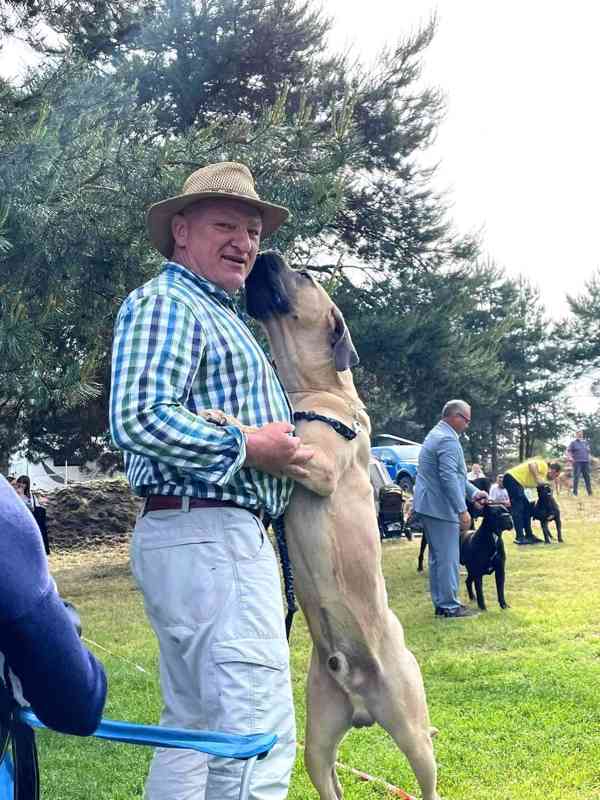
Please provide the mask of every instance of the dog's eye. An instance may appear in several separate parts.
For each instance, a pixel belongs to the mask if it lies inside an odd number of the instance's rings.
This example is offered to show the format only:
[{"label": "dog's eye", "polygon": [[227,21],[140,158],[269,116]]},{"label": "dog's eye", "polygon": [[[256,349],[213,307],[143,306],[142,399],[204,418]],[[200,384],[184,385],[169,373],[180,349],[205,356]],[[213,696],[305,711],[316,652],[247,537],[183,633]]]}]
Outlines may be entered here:
[{"label": "dog's eye", "polygon": [[298,273],[301,276],[309,280],[310,281],[312,281],[312,277],[309,271],[305,270],[299,270]]}]

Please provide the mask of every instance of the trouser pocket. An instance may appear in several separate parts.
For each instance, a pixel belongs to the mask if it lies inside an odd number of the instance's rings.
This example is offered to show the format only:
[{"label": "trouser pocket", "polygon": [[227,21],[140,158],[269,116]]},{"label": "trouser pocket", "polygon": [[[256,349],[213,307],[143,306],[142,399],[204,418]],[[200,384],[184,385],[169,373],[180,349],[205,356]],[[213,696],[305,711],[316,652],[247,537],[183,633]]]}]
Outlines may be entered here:
[{"label": "trouser pocket", "polygon": [[237,639],[214,643],[212,648],[216,671],[216,677],[218,729],[244,733],[269,730],[276,718],[272,715],[273,706],[279,702],[287,705],[289,701],[288,650],[287,643],[279,639]]}]

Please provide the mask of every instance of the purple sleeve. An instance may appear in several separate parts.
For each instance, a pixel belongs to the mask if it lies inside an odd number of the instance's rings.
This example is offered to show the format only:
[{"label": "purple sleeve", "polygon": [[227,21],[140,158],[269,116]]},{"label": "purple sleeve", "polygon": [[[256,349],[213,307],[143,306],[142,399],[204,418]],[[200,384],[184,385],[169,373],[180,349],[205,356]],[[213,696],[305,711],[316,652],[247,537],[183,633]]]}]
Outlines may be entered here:
[{"label": "purple sleeve", "polygon": [[102,666],[82,644],[49,575],[41,537],[33,517],[5,480],[0,478],[0,647],[9,666],[21,681],[24,695],[42,722],[50,727],[69,733],[88,735],[94,731],[100,719],[106,696],[106,679]]}]

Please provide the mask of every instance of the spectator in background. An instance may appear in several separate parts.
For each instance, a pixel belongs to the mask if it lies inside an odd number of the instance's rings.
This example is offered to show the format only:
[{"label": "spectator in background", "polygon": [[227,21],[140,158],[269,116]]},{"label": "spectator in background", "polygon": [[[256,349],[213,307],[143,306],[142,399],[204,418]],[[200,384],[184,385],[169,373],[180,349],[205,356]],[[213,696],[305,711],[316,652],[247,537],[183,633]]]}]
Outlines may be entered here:
[{"label": "spectator in background", "polygon": [[533,535],[531,525],[531,504],[525,493],[526,488],[535,489],[539,485],[547,482],[551,483],[561,470],[560,464],[555,462],[549,463],[542,459],[536,458],[522,463],[506,471],[503,478],[503,486],[507,490],[511,505],[511,511],[516,533],[515,543],[520,545],[535,544],[544,541]]},{"label": "spectator in background", "polygon": [[467,475],[467,480],[471,481],[486,477],[484,471],[479,463],[473,463],[470,470]]},{"label": "spectator in background", "polygon": [[26,475],[22,475],[17,478],[14,488],[34,517],[41,534],[46,554],[50,555],[50,550],[45,509],[40,505],[35,495],[31,490],[30,478]]},{"label": "spectator in background", "polygon": [[504,475],[500,472],[497,476],[496,483],[494,483],[490,489],[490,501],[504,505],[506,508],[510,508],[511,504],[509,496],[507,491],[504,487],[503,481]]},{"label": "spectator in background", "polygon": [[589,444],[584,438],[584,432],[580,430],[576,432],[576,438],[568,445],[567,452],[567,459],[572,463],[573,471],[573,495],[577,497],[578,491],[579,479],[582,475],[588,496],[592,494],[590,467],[591,454]]},{"label": "spectator in background", "polygon": [[30,478],[26,475],[22,474],[17,478],[14,487],[17,493],[32,513],[36,505],[36,500],[35,496],[31,491],[31,487]]}]

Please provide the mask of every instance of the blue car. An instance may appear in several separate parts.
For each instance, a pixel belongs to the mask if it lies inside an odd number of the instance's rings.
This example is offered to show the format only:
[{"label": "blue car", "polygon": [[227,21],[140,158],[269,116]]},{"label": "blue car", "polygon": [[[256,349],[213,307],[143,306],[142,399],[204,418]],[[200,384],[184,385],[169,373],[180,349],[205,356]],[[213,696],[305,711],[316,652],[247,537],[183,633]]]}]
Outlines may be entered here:
[{"label": "blue car", "polygon": [[417,443],[387,435],[381,435],[376,438],[378,442],[386,442],[371,448],[371,452],[385,465],[392,480],[404,490],[412,492],[416,478],[418,461],[421,445]]}]

